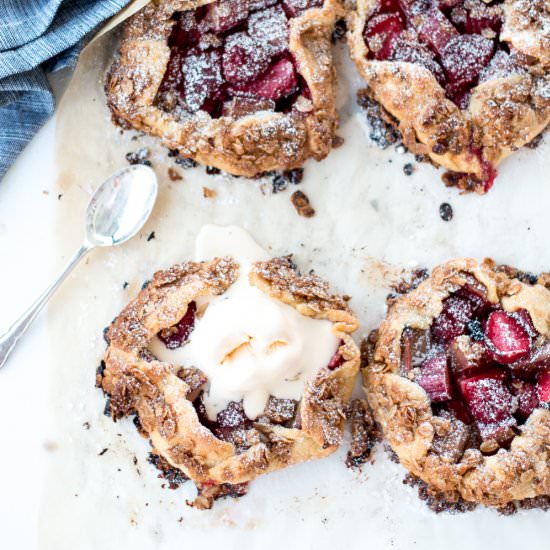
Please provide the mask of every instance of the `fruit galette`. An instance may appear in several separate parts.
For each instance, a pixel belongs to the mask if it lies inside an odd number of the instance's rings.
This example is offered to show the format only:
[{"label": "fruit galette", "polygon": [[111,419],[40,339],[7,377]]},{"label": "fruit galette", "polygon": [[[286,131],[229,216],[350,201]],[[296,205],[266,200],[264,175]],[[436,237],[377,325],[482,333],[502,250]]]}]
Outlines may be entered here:
[{"label": "fruit galette", "polygon": [[352,56],[373,97],[395,120],[402,134],[405,145],[415,153],[428,156],[434,163],[452,171],[445,175],[446,184],[483,193],[490,189],[496,174],[495,168],[502,159],[529,142],[546,128],[550,120],[550,11],[546,0],[357,0],[348,15],[349,41]]},{"label": "fruit galette", "polygon": [[[155,463],[184,474],[196,483],[199,493],[194,503],[198,508],[209,508],[216,497],[245,494],[247,482],[258,476],[303,461],[328,455],[338,447],[343,436],[344,414],[359,367],[359,352],[350,335],[359,325],[344,298],[330,293],[327,284],[313,274],[301,275],[289,257],[272,259],[235,228],[223,229],[210,227],[203,231],[203,241],[222,243],[207,261],[181,263],[158,273],[113,322],[105,335],[109,346],[97,381],[111,401],[108,409],[114,420],[133,414],[140,430],[151,441]],[[224,246],[230,241],[226,236],[239,238],[245,247]],[[231,255],[226,257],[217,254],[222,248]]]},{"label": "fruit galette", "polygon": [[320,160],[329,153],[337,122],[334,93],[334,79],[330,39],[336,19],[338,0],[154,0],[125,23],[119,59],[113,67],[107,84],[108,104],[116,122],[160,137],[168,147],[179,150],[182,155],[233,174],[251,177],[266,171],[297,168],[309,157]]},{"label": "fruit galette", "polygon": [[430,277],[409,293],[396,299],[377,332],[369,339],[373,345],[367,352],[368,359],[363,374],[369,402],[391,446],[407,469],[428,484],[431,490],[450,501],[459,499],[494,506],[502,506],[511,502],[550,494],[550,276],[528,276],[510,268],[498,267],[488,259],[480,265],[472,259],[453,260],[435,269]]}]

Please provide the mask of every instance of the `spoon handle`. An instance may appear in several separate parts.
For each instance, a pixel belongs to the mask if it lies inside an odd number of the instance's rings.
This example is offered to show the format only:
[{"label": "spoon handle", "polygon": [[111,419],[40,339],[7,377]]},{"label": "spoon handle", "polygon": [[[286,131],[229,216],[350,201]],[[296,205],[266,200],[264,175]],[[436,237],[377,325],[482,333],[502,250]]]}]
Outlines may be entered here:
[{"label": "spoon handle", "polygon": [[53,294],[77,264],[92,248],[89,244],[84,244],[71,259],[63,271],[58,277],[39,297],[17,321],[9,328],[7,332],[0,337],[0,369],[4,366],[11,352],[19,340],[44,306]]}]

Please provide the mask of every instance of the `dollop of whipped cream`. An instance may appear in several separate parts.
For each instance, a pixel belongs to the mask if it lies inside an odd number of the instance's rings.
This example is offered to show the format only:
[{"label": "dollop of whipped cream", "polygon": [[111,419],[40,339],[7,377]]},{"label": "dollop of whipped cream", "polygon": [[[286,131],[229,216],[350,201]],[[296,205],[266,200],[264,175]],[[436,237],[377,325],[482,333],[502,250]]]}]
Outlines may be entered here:
[{"label": "dollop of whipped cream", "polygon": [[210,260],[217,257],[231,256],[239,265],[238,280],[221,296],[201,298],[197,300],[197,318],[188,343],[175,350],[168,350],[158,338],[152,342],[152,351],[161,360],[198,368],[209,378],[209,385],[203,396],[207,414],[212,419],[232,401],[242,402],[247,418],[254,419],[262,414],[270,396],[297,400],[301,398],[304,382],[313,378],[320,368],[327,365],[338,347],[339,339],[333,334],[331,321],[313,319],[300,314],[292,307],[270,297],[249,283],[248,275],[254,261],[269,260],[270,255],[256,243],[246,231],[236,226],[225,227],[205,225],[197,237],[196,260]]}]

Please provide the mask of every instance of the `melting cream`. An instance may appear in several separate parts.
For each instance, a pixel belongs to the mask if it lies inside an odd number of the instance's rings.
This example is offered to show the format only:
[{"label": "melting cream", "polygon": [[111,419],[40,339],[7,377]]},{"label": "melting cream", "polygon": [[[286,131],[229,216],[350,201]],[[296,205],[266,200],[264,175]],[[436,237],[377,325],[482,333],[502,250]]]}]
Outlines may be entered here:
[{"label": "melting cream", "polygon": [[197,299],[198,314],[188,343],[175,350],[168,350],[161,341],[155,338],[150,348],[160,360],[200,368],[209,379],[209,385],[203,397],[208,416],[212,419],[232,401],[243,401],[244,413],[252,420],[264,412],[269,396],[300,400],[305,380],[312,379],[320,368],[328,364],[338,346],[338,339],[332,332],[332,323],[303,316],[290,306],[271,298],[249,283],[248,276],[253,262],[270,258],[269,254],[258,245],[247,232],[236,226],[224,227],[209,225],[202,227],[196,242],[196,260],[210,260],[216,257],[231,256],[239,263],[239,278],[223,295]]}]

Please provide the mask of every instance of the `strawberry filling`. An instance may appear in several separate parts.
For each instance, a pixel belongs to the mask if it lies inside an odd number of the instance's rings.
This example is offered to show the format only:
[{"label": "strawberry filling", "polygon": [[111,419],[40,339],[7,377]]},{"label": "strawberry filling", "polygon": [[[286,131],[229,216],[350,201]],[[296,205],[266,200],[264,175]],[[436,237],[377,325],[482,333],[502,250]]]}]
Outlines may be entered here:
[{"label": "strawberry filling", "polygon": [[221,0],[196,9],[174,14],[175,23],[168,39],[170,57],[166,72],[157,93],[156,102],[159,107],[180,117],[184,117],[202,110],[216,118],[223,116],[241,116],[260,111],[291,112],[298,97],[312,98],[307,85],[299,72],[295,60],[289,50],[289,20],[302,14],[305,10],[322,5],[322,0]]},{"label": "strawberry filling", "polygon": [[473,442],[484,452],[493,452],[500,447],[507,447],[522,425],[538,407],[550,407],[550,342],[538,333],[527,310],[521,309],[515,312],[504,311],[500,305],[489,302],[481,285],[465,285],[444,299],[440,313],[426,330],[404,328],[401,339],[401,364],[402,374],[412,379],[424,389],[432,404],[434,414],[452,418],[468,427]]},{"label": "strawberry filling", "polygon": [[378,6],[366,24],[363,35],[369,50],[369,59],[405,61],[419,64],[431,71],[446,91],[446,96],[461,108],[467,108],[472,88],[479,83],[483,70],[487,68],[497,53],[508,57],[508,46],[498,39],[502,23],[501,0],[494,1],[489,4],[480,0],[379,0]]}]

